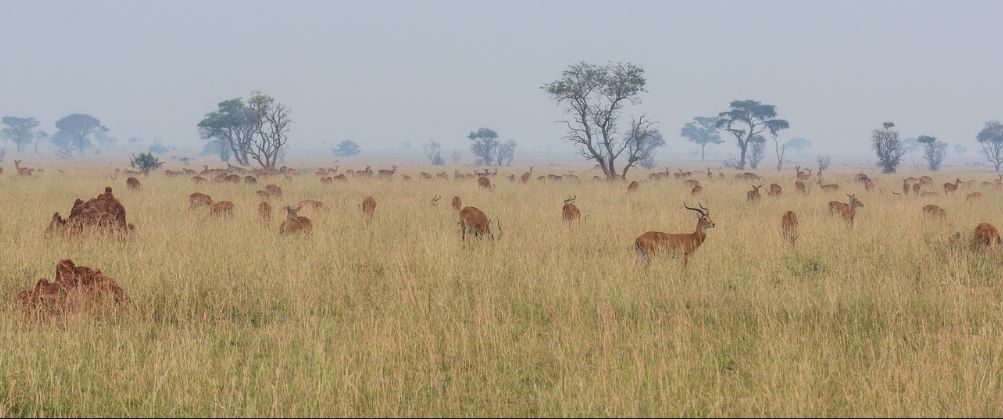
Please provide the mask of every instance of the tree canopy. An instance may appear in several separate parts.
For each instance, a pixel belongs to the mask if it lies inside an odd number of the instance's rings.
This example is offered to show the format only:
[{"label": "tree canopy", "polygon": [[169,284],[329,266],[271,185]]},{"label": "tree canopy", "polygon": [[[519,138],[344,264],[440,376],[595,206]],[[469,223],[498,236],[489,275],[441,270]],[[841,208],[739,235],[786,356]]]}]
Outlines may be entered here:
[{"label": "tree canopy", "polygon": [[730,109],[719,114],[718,127],[732,134],[735,138],[741,154],[737,169],[744,169],[747,157],[748,146],[760,142],[752,140],[766,133],[775,136],[781,131],[790,127],[788,121],[777,118],[777,111],[774,105],[765,104],[754,100],[737,100],[730,103]]}]

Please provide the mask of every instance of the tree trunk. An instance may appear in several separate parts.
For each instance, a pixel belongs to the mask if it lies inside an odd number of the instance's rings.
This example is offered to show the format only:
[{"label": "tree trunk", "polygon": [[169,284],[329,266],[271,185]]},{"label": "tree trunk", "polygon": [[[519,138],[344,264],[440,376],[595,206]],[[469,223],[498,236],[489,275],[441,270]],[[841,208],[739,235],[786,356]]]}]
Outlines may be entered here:
[{"label": "tree trunk", "polygon": [[702,161],[705,161],[705,150],[706,144],[703,144],[701,147],[701,157]]},{"label": "tree trunk", "polygon": [[743,170],[745,169],[746,157],[746,153],[748,145],[748,142],[746,142],[745,145],[740,145],[741,150],[740,159],[739,163],[737,167],[738,170]]}]

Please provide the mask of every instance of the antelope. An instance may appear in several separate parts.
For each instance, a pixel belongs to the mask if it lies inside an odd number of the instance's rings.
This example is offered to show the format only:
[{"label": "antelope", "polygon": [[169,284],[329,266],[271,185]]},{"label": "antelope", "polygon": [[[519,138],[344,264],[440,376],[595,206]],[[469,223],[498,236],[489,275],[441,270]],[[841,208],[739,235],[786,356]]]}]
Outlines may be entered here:
[{"label": "antelope", "polygon": [[569,221],[580,221],[581,218],[579,209],[577,207],[574,203],[576,196],[572,196],[564,200],[564,204],[562,208],[562,215],[564,220]]},{"label": "antelope", "polygon": [[865,191],[871,192],[876,186],[869,178],[865,178],[864,183]]},{"label": "antelope", "polygon": [[806,186],[804,182],[800,180],[797,180],[795,184],[795,190],[798,192],[802,194],[807,195],[807,193]]},{"label": "antelope", "polygon": [[268,184],[270,185],[266,185],[264,190],[267,195],[271,197],[282,198],[282,190],[279,186],[272,184]]},{"label": "antelope", "polygon": [[529,172],[525,172],[521,175],[520,180],[521,183],[527,183],[531,177],[532,176],[532,172],[534,168],[533,166],[530,166],[530,170]]},{"label": "antelope", "polygon": [[962,182],[959,177],[957,178],[955,183],[949,183],[951,182],[946,183],[943,185],[945,193],[946,194],[955,192],[958,188],[958,187]]},{"label": "antelope", "polygon": [[933,178],[929,176],[921,176],[919,180],[919,184],[925,185],[932,184],[933,182]]},{"label": "antelope", "polygon": [[207,182],[208,182],[208,180],[200,176],[195,176],[191,178],[191,181],[196,184],[203,184]]},{"label": "antelope", "polygon": [[682,169],[677,169],[677,173],[673,176],[677,178],[688,178],[692,176],[692,172],[683,172]]},{"label": "antelope", "polygon": [[920,195],[920,191],[921,185],[918,183],[913,183],[912,186],[913,193],[917,195]]},{"label": "antelope", "polygon": [[230,183],[240,183],[242,180],[241,176],[234,174],[230,174],[232,175],[227,175],[221,178],[222,183],[223,182]]},{"label": "antelope", "polygon": [[760,200],[761,196],[759,190],[763,185],[752,185],[753,190],[747,192],[747,202],[756,203]]},{"label": "antelope", "polygon": [[204,206],[212,206],[213,202],[212,198],[208,195],[201,193],[195,192],[197,193],[192,193],[189,197],[190,205],[190,209],[192,209]]},{"label": "antelope", "polygon": [[220,201],[213,203],[210,207],[210,215],[219,216],[223,216],[232,217],[233,215],[234,204],[229,201]]},{"label": "antelope", "polygon": [[922,209],[925,215],[932,218],[937,218],[942,219],[946,218],[946,211],[940,207],[936,205],[932,204],[926,204]]},{"label": "antelope", "polygon": [[980,244],[991,251],[993,249],[1000,244],[1000,237],[997,229],[992,225],[988,223],[981,223],[974,229],[974,240],[976,244]]},{"label": "antelope", "polygon": [[32,169],[25,167],[20,166],[20,165],[22,161],[20,160],[15,160],[15,166],[18,176],[24,177],[28,177],[32,176],[32,173],[34,169]]},{"label": "antelope", "polygon": [[245,184],[257,184],[257,180],[254,176],[248,175],[244,177],[243,180]]},{"label": "antelope", "polygon": [[784,239],[790,242],[793,247],[798,237],[798,227],[799,225],[796,214],[792,211],[786,211],[782,217],[782,227]]},{"label": "antelope", "polygon": [[295,234],[304,234],[309,235],[312,231],[312,222],[309,218],[297,215],[297,213],[301,207],[292,208],[291,206],[287,206],[287,219],[280,225],[280,234],[288,235]]},{"label": "antelope", "polygon": [[431,200],[431,204],[434,206],[437,206],[441,198],[441,196],[437,195]]},{"label": "antelope", "polygon": [[639,258],[639,262],[643,262],[646,268],[650,266],[651,256],[659,252],[682,253],[685,267],[688,262],[688,255],[697,250],[706,239],[708,230],[716,226],[709,216],[709,210],[700,205],[696,208],[688,207],[684,202],[684,208],[695,212],[699,215],[694,233],[684,234],[670,234],[652,231],[644,233],[635,240],[635,249]]},{"label": "antelope", "polygon": [[267,224],[271,221],[272,213],[272,209],[270,205],[267,201],[260,201],[258,208],[258,213],[260,218],[262,222]]},{"label": "antelope", "polygon": [[478,180],[478,184],[481,188],[488,189],[493,189],[494,187],[491,182],[489,178],[484,176],[481,176]]},{"label": "antelope", "polygon": [[702,194],[703,190],[702,186],[699,184],[692,186],[691,192],[691,196],[699,196]]},{"label": "antelope", "polygon": [[979,192],[974,192],[967,195],[966,198],[967,201],[971,201],[980,199],[984,196]]},{"label": "antelope", "polygon": [[364,217],[368,219],[372,217],[376,207],[376,200],[371,196],[367,196],[364,200],[362,204],[362,208]]},{"label": "antelope", "polygon": [[448,176],[444,170],[436,175],[436,178],[439,179],[448,180]]},{"label": "antelope", "polygon": [[309,199],[301,200],[297,205],[297,209],[305,206],[313,210],[321,212],[325,212],[330,210],[323,202]]},{"label": "antelope", "polygon": [[829,192],[836,191],[840,190],[839,189],[839,185],[837,184],[824,184],[821,178],[817,179],[817,184],[820,186],[821,190]]},{"label": "antelope", "polygon": [[713,178],[713,174],[710,168],[706,168],[707,172],[707,175],[708,179],[712,179]]},{"label": "antelope", "polygon": [[452,199],[451,204],[452,208],[457,211],[460,211],[462,205],[460,196],[454,196]]},{"label": "antelope", "polygon": [[782,190],[781,186],[775,183],[774,183],[770,185],[770,189],[768,192],[768,196],[781,196],[782,194]]},{"label": "antelope", "polygon": [[632,193],[637,191],[639,188],[639,183],[636,181],[632,181],[628,186],[628,190],[627,188],[628,193]]},{"label": "antelope", "polygon": [[838,212],[844,221],[849,222],[852,227],[856,212],[856,208],[861,208],[865,205],[856,198],[855,194],[846,194],[850,199],[850,203],[848,204],[836,201],[829,201],[829,210],[830,214],[834,214]]},{"label": "antelope", "polygon": [[[479,238],[486,235],[492,240],[496,240],[490,229],[490,222],[482,211],[474,207],[465,207],[459,213],[459,224],[461,228],[462,238],[464,242],[468,232]],[[504,233],[502,229],[499,220],[498,225],[499,235],[497,240],[501,239]]]},{"label": "antelope", "polygon": [[515,174],[511,174],[507,177],[511,184],[515,182]]},{"label": "antelope", "polygon": [[141,190],[142,188],[140,181],[137,178],[133,177],[129,177],[126,182],[127,184],[128,189],[133,190]]},{"label": "antelope", "polygon": [[909,179],[905,179],[904,178],[902,187],[903,193],[904,195],[908,195],[910,190],[910,184],[908,180]]},{"label": "antelope", "polygon": [[334,181],[332,177],[322,177],[320,180],[322,184],[333,184],[333,180]]},{"label": "antelope", "polygon": [[391,177],[395,174],[397,170],[397,166],[393,164],[392,169],[393,170],[388,170],[382,169],[378,171],[379,177],[382,178],[387,178]]},{"label": "antelope", "polygon": [[855,181],[859,183],[865,183],[870,180],[867,174],[860,173],[856,175],[855,176]]},{"label": "antelope", "polygon": [[333,177],[332,180],[333,181],[343,182],[347,182],[348,180],[347,176],[343,173],[342,174],[338,174],[338,175]]},{"label": "antelope", "polygon": [[405,181],[411,181],[412,179],[412,177],[408,175],[403,175],[402,178]]},{"label": "antelope", "polygon": [[796,176],[798,181],[802,181],[802,182],[806,181],[810,178],[811,174],[811,170],[809,169],[806,171],[802,171],[800,167],[801,166],[796,166],[796,172],[797,172]]}]

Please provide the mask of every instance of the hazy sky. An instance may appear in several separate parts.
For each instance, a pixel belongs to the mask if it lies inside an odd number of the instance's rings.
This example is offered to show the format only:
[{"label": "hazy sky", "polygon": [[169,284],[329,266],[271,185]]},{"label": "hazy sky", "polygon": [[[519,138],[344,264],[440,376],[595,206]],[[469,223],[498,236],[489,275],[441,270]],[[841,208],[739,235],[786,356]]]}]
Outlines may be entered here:
[{"label": "hazy sky", "polygon": [[[484,125],[528,149],[563,148],[562,112],[538,88],[575,62],[631,61],[644,67],[649,82],[643,105],[627,113],[643,112],[659,122],[672,150],[690,150],[678,137],[679,127],[693,116],[717,114],[733,99],[755,99],[776,105],[792,127],[781,136],[810,138],[822,152],[867,154],[869,132],[886,120],[895,121],[905,137],[926,134],[975,147],[974,136],[986,120],[1003,118],[1003,2],[741,1],[722,2],[442,1],[16,1],[0,0],[0,115],[37,116],[51,133],[56,118],[79,111],[97,116],[118,138],[159,136],[169,143],[199,145],[195,123],[219,101],[260,89],[292,107],[294,146],[354,139],[366,149],[397,147],[406,140],[418,145],[431,137],[443,142],[447,150],[466,146],[466,133]],[[731,140],[721,150],[735,149]]]}]

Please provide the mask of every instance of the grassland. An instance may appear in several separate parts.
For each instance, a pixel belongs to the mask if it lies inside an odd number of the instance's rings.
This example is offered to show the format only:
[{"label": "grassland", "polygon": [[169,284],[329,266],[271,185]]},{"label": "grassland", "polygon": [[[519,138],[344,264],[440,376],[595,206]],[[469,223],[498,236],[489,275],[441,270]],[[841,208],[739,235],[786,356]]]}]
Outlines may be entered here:
[{"label": "grassland", "polygon": [[[1003,191],[973,185],[959,192],[981,191],[987,196],[975,204],[958,197],[896,197],[903,175],[871,176],[886,193],[865,193],[846,172],[826,177],[863,200],[854,229],[827,214],[826,202],[847,197],[814,191],[807,197],[793,195],[793,171],[759,173],[785,187],[785,196],[747,205],[748,182],[701,179],[716,228],[684,270],[680,259],[658,258],[648,271],[637,266],[632,241],[644,231],[691,232],[697,220],[681,203],[696,203],[679,181],[643,182],[639,194],[626,195],[626,184],[582,182],[511,184],[499,175],[495,191],[480,190],[474,181],[356,181],[324,186],[311,174],[278,183],[286,194],[274,207],[308,198],[327,202],[331,213],[301,212],[315,221],[312,238],[279,237],[277,220],[265,229],[256,219],[254,185],[194,185],[186,179],[150,175],[141,192],[127,192],[124,179],[108,180],[109,169],[74,168],[62,175],[51,169],[37,179],[0,178],[0,297],[0,416],[191,415],[283,416],[356,415],[596,416],[611,415],[946,415],[1003,416],[1003,295],[1001,258],[951,241],[957,231],[965,242],[979,221],[1003,226]],[[65,258],[103,270],[128,291],[136,307],[120,315],[68,316],[40,322],[28,319],[12,301],[17,292],[52,274],[57,261]],[[42,234],[54,210],[66,214],[74,199],[94,196],[111,184],[138,230],[128,240],[58,241]],[[455,195],[501,221],[506,235],[501,241],[462,241],[449,198]],[[196,190],[237,203],[236,218],[216,221],[187,210],[187,195]],[[794,209],[801,221],[801,240],[794,250],[780,236],[780,215]],[[561,200],[572,193],[587,220],[571,228],[560,221]],[[920,207],[933,202],[948,210],[947,223],[924,221]],[[363,222],[359,205],[368,194],[379,201],[374,220]],[[935,176],[938,185],[952,178],[994,180],[990,173],[942,173]],[[435,194],[444,197],[439,206],[429,204]],[[414,176],[422,167],[401,169]]]}]

